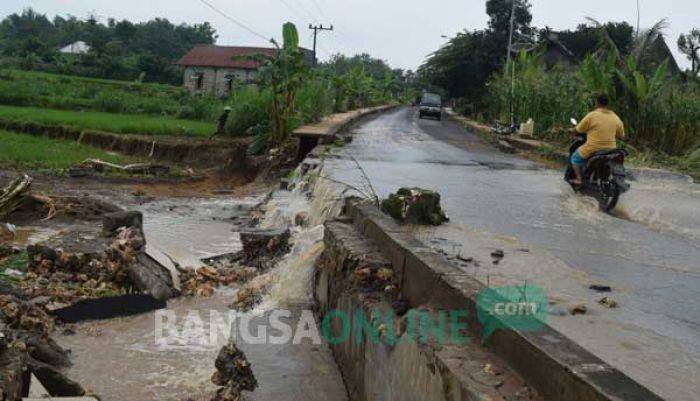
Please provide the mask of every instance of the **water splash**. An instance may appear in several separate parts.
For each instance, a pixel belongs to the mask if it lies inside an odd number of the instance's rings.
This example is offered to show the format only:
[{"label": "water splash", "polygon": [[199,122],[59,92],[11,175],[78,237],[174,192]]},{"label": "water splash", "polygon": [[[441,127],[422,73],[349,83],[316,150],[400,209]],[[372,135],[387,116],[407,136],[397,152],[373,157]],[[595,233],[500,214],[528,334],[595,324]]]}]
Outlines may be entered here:
[{"label": "water splash", "polygon": [[272,286],[269,293],[263,300],[260,308],[267,310],[280,305],[305,304],[312,301],[312,291],[314,267],[323,250],[324,221],[339,215],[342,208],[343,187],[320,178],[320,172],[308,174],[294,181],[294,190],[269,203],[263,225],[269,227],[292,224],[297,213],[306,213],[308,217],[307,227],[293,227],[292,232],[292,249],[276,267],[273,271]]},{"label": "water splash", "polygon": [[599,209],[597,201],[591,197],[577,195],[568,185],[562,184],[561,201],[562,208],[570,215],[591,223],[601,223],[613,218],[619,218],[641,224],[654,230],[677,234],[694,239],[700,239],[700,210],[698,206],[697,196],[700,191],[700,186],[683,180],[675,179],[643,178],[633,182],[630,191],[624,194],[615,210],[609,215],[602,213]]},{"label": "water splash", "polygon": [[610,218],[610,217],[601,212],[597,200],[591,197],[582,196],[574,192],[568,184],[563,182],[559,185],[562,187],[560,199],[562,207],[567,214],[590,223],[601,223]]}]

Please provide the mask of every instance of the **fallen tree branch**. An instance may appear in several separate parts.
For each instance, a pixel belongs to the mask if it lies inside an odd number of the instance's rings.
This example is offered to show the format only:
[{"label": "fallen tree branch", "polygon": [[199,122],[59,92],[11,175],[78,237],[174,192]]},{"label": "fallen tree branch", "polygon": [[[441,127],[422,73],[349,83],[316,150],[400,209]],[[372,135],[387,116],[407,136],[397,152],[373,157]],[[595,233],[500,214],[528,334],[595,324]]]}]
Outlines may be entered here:
[{"label": "fallen tree branch", "polygon": [[98,169],[102,169],[106,168],[110,169],[139,174],[151,174],[166,173],[170,170],[169,166],[150,163],[137,163],[125,165],[121,165],[96,159],[87,159],[80,164],[80,167]]},{"label": "fallen tree branch", "polygon": [[46,214],[42,221],[47,221],[52,219],[57,213],[57,211],[54,200],[49,197],[45,195],[41,194],[34,193],[30,193],[27,197],[37,202],[44,204],[46,210]]},{"label": "fallen tree branch", "polygon": [[32,178],[25,174],[23,176],[18,178],[11,182],[8,186],[4,188],[0,194],[0,219],[3,219],[20,207],[25,198],[26,194],[29,190],[32,182]]}]

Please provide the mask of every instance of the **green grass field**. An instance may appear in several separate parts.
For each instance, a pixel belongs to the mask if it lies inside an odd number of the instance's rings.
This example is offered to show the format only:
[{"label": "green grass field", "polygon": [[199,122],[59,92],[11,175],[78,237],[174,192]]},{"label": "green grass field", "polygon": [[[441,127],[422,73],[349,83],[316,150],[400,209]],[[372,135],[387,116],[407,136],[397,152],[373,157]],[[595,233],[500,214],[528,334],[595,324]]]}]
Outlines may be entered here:
[{"label": "green grass field", "polygon": [[170,135],[207,136],[212,134],[215,130],[214,123],[178,119],[162,116],[131,115],[99,112],[86,112],[50,109],[32,107],[0,106],[0,118],[25,122],[31,122],[50,125],[62,125],[74,127],[80,129],[90,129],[109,132],[154,135]]},{"label": "green grass field", "polygon": [[164,114],[173,117],[203,121],[210,121],[216,118],[225,105],[221,99],[205,96],[191,96],[184,87],[160,84],[108,80],[28,71],[2,70],[0,74],[0,104],[15,106],[37,107],[66,110],[87,111],[159,116]]},{"label": "green grass field", "polygon": [[132,158],[112,153],[86,145],[78,144],[77,142],[62,140],[54,140],[22,134],[0,131],[0,167],[4,167],[24,169],[44,169],[60,171],[76,165],[89,158],[95,158],[111,162],[122,164],[132,163],[138,161]]}]

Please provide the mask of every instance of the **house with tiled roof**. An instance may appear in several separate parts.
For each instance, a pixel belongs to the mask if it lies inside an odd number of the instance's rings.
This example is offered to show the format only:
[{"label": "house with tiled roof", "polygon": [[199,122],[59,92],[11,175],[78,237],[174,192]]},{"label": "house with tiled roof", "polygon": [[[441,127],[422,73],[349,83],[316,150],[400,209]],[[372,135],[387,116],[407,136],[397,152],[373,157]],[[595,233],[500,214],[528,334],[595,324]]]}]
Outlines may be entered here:
[{"label": "house with tiled roof", "polygon": [[[260,62],[250,58],[250,56],[261,55],[273,56],[277,50],[273,48],[229,46],[205,45],[201,44],[194,47],[176,63],[184,68],[184,85],[192,93],[206,93],[221,96],[228,95],[234,86],[234,82],[251,83],[256,81],[259,68],[261,67]],[[311,55],[310,51],[302,49],[306,55]]]}]

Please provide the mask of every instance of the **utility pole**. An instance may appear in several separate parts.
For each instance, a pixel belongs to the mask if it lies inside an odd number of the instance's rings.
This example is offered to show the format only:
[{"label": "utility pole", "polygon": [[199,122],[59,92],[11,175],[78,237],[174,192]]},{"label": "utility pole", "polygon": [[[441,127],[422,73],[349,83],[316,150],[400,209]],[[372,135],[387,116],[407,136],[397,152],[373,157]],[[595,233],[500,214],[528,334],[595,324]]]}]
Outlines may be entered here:
[{"label": "utility pole", "polygon": [[513,39],[514,33],[515,11],[516,4],[516,0],[511,0],[512,5],[510,19],[509,37],[507,53],[507,61],[506,65],[510,64],[511,58],[511,50]]},{"label": "utility pole", "polygon": [[511,82],[510,105],[510,122],[511,130],[514,125],[515,121],[514,116],[514,102],[515,80],[515,65],[514,61],[511,66],[511,55],[513,42],[514,30],[515,14],[516,0],[511,0],[512,5],[510,18],[509,41],[508,41],[506,69],[505,73],[507,74],[507,69],[509,65],[512,70]]},{"label": "utility pole", "polygon": [[641,13],[640,12],[640,0],[637,0],[637,30],[636,34],[638,38],[639,37],[640,31]]},{"label": "utility pole", "polygon": [[324,27],[323,24],[315,26],[311,24],[309,24],[309,29],[314,31],[313,36],[314,36],[313,43],[313,61],[314,67],[317,63],[316,51],[317,45],[317,35],[319,31],[333,31],[333,24],[329,27]]}]

